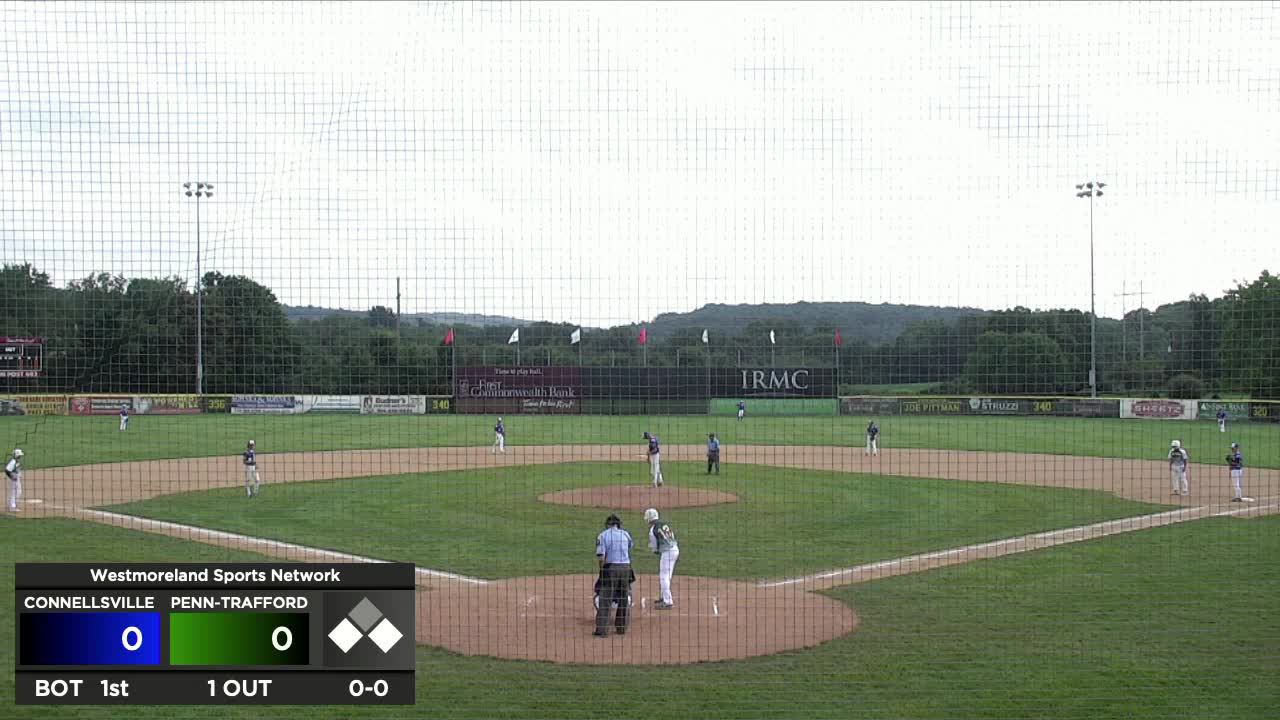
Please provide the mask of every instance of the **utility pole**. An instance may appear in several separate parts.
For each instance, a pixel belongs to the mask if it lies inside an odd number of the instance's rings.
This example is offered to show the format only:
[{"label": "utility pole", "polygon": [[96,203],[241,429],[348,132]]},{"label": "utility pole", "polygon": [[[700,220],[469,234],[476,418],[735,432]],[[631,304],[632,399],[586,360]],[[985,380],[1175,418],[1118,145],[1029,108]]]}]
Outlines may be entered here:
[{"label": "utility pole", "polygon": [[[1140,328],[1139,332],[1140,352],[1140,361],[1145,359],[1145,294],[1143,281],[1139,281],[1139,291],[1132,293],[1125,292],[1125,287],[1122,283],[1122,292],[1117,297],[1125,298],[1135,296],[1139,298],[1139,314]],[[1124,352],[1127,344],[1127,323],[1122,321],[1122,352]],[[1128,316],[1122,299],[1122,319]],[[1125,357],[1127,360],[1127,353]]]}]

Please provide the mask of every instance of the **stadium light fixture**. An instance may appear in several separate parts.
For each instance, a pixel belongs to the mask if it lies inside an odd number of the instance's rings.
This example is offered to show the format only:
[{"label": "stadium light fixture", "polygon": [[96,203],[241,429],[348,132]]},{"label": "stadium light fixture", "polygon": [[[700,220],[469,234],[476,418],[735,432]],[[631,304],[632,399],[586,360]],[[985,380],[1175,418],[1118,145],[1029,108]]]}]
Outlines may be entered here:
[{"label": "stadium light fixture", "polygon": [[1096,303],[1095,280],[1094,241],[1093,199],[1103,195],[1102,189],[1106,184],[1099,181],[1089,181],[1075,186],[1077,190],[1076,198],[1089,198],[1090,216],[1090,232],[1089,236],[1090,266],[1090,362],[1089,381],[1091,392],[1091,397],[1097,398],[1097,374],[1096,357],[1097,353],[1096,332]]},{"label": "stadium light fixture", "polygon": [[201,260],[200,221],[200,200],[212,198],[214,186],[210,183],[198,182],[184,182],[182,186],[186,197],[194,197],[196,209],[196,262],[197,268],[196,283],[197,319],[196,327],[197,331],[196,395],[203,395],[203,342],[202,301],[203,290]]}]

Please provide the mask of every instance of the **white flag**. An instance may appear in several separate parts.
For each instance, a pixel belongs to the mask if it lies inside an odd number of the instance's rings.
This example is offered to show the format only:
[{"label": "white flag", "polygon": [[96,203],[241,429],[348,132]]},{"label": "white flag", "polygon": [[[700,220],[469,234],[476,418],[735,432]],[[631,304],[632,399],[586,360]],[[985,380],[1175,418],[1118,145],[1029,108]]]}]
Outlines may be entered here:
[{"label": "white flag", "polygon": [[771,344],[776,344],[775,333],[771,330],[769,333],[769,337]]},{"label": "white flag", "polygon": [[572,333],[570,337],[571,344],[578,344],[581,340],[581,329],[579,328]]},{"label": "white flag", "polygon": [[508,341],[508,344],[519,343],[519,330],[518,328],[513,331]]},{"label": "white flag", "polygon": [[708,330],[704,329],[701,337],[701,341],[705,344],[709,342]]}]

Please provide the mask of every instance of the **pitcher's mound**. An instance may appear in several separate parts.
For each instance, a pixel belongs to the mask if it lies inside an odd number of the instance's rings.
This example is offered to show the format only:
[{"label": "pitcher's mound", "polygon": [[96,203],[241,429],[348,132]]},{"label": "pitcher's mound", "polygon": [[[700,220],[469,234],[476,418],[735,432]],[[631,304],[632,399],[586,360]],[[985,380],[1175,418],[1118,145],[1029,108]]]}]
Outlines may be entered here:
[{"label": "pitcher's mound", "polygon": [[673,581],[675,608],[654,609],[659,584],[656,575],[640,576],[632,587],[633,612],[626,635],[617,635],[611,624],[608,638],[594,638],[593,575],[552,576],[517,578],[477,585],[458,581],[417,595],[417,641],[466,654],[515,659],[594,664],[677,664],[752,657],[816,645],[851,632],[858,622],[852,608],[827,596],[791,588],[764,588],[757,585],[709,578],[681,576],[677,573]]},{"label": "pitcher's mound", "polygon": [[732,494],[709,489],[664,485],[657,488],[647,485],[639,486],[613,485],[578,488],[543,494],[537,499],[548,503],[598,508],[643,510],[650,507],[657,507],[663,509],[702,506],[736,502],[739,498]]}]

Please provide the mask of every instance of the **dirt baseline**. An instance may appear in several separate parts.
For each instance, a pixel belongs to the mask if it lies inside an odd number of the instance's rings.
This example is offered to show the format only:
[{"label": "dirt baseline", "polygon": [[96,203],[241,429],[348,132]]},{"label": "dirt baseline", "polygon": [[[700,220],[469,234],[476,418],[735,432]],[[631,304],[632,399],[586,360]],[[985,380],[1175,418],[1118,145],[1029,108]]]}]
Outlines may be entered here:
[{"label": "dirt baseline", "polygon": [[746,658],[813,646],[851,632],[859,621],[853,609],[835,599],[796,588],[768,588],[753,584],[711,578],[682,576],[677,572],[673,580],[674,609],[653,609],[658,592],[658,577],[640,574],[632,587],[633,609],[627,634],[594,638],[593,586],[596,575],[576,575],[514,578],[481,585],[456,583],[418,594],[417,641],[467,654],[513,659],[592,664],[678,664]]},{"label": "dirt baseline", "polygon": [[547,493],[539,496],[538,500],[546,503],[599,508],[631,510],[643,510],[653,506],[664,509],[694,507],[737,502],[739,498],[732,494],[714,490],[666,484],[657,488],[647,485],[614,485],[577,488]]}]

